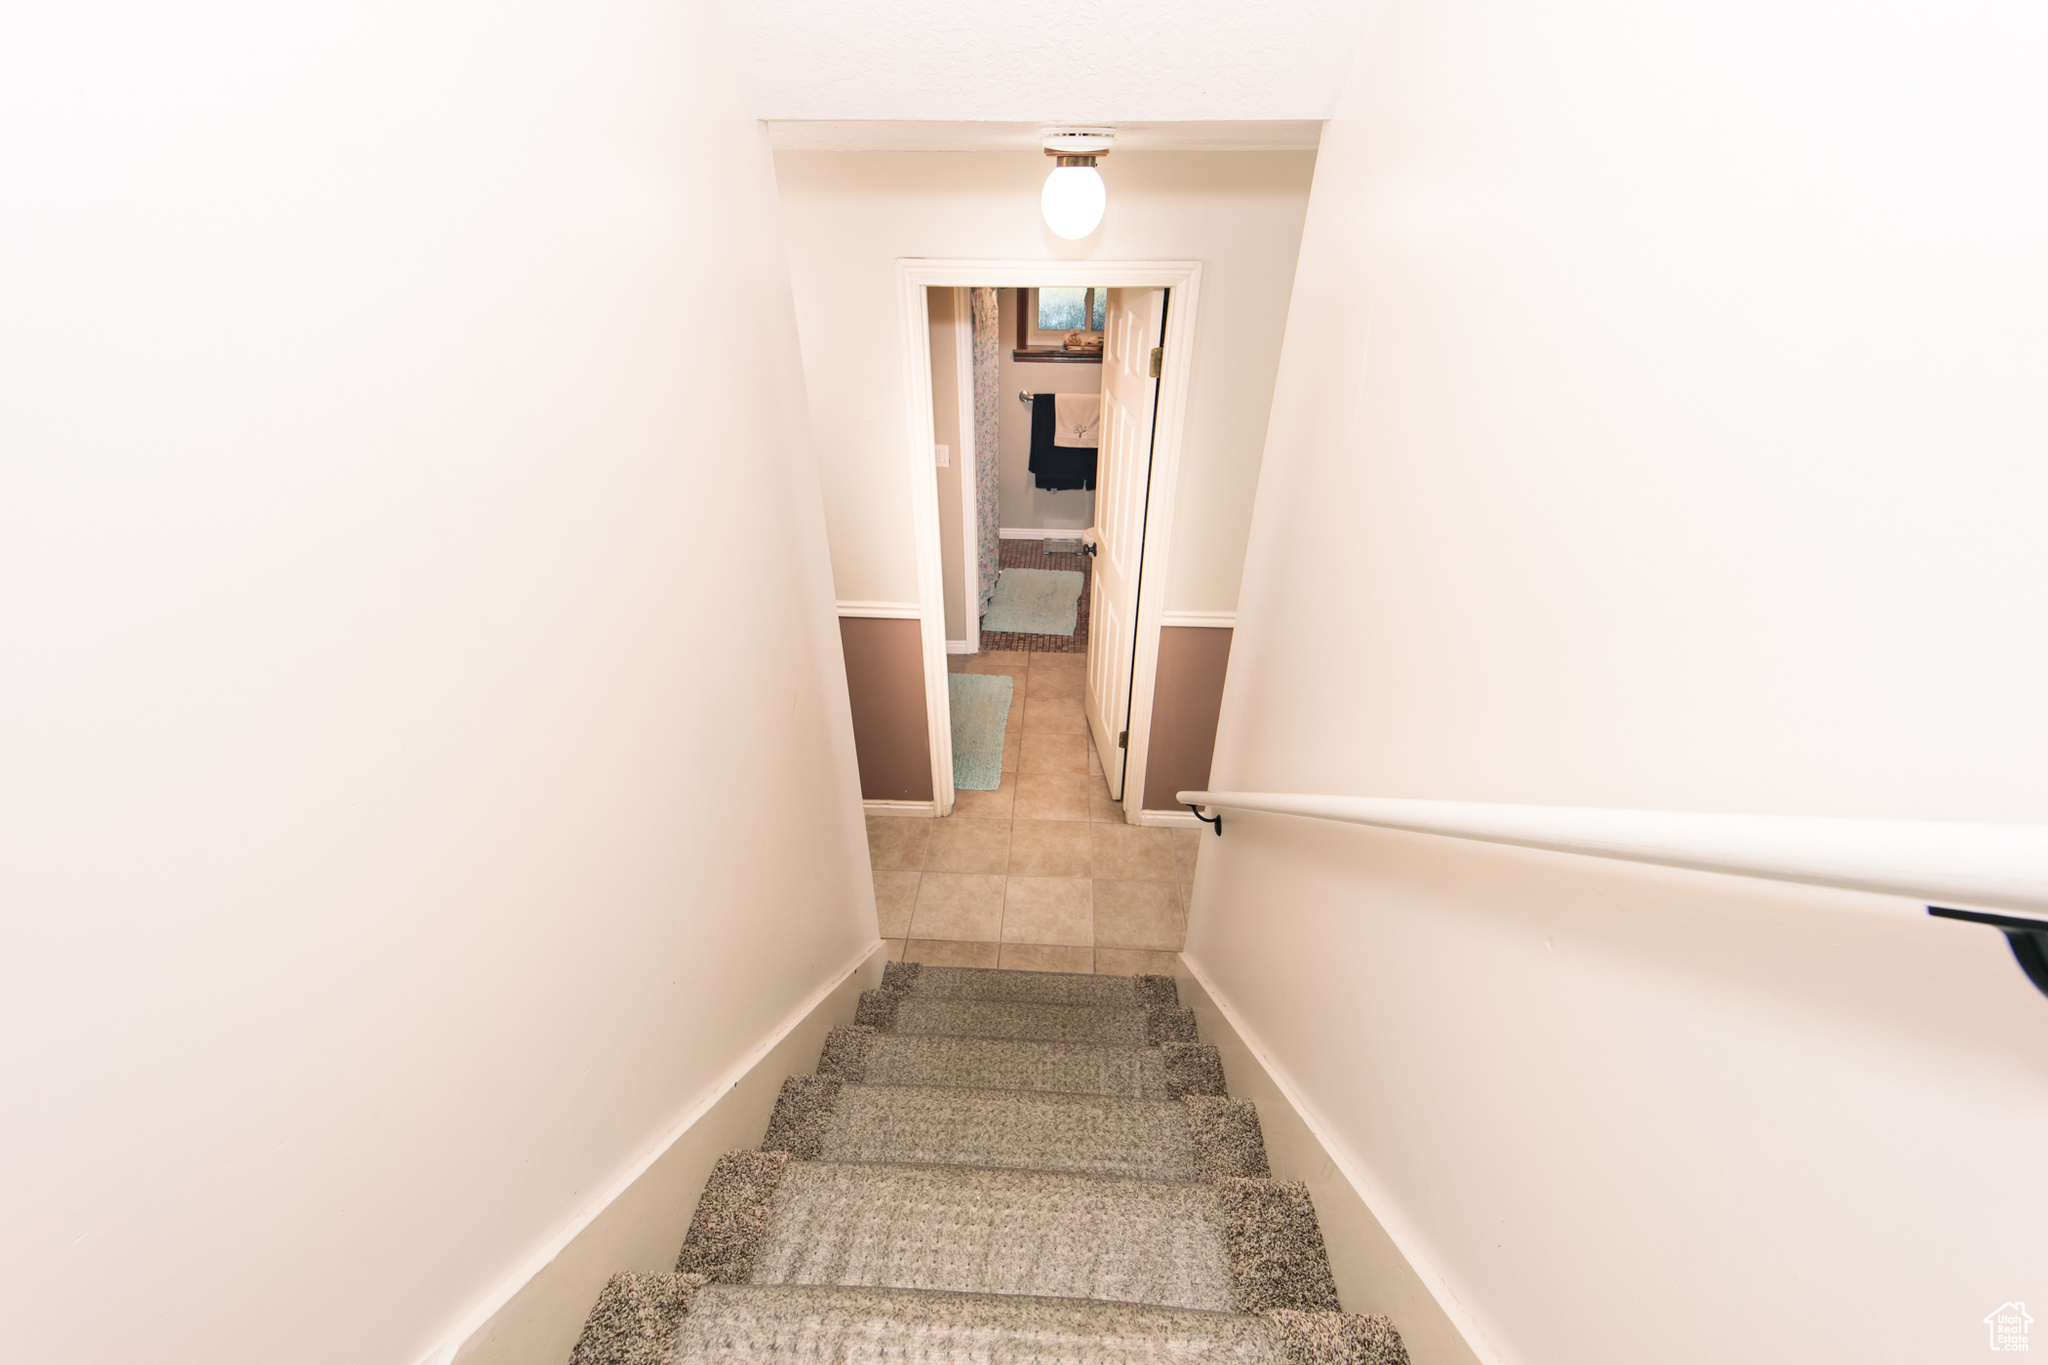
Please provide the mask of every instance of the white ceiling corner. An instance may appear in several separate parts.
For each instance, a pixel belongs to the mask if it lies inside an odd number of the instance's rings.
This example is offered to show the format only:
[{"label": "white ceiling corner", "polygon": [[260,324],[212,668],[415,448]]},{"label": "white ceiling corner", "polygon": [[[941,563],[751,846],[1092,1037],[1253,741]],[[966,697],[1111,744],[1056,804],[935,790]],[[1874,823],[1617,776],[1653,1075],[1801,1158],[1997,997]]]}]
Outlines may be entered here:
[{"label": "white ceiling corner", "polygon": [[943,123],[957,125],[1112,124],[1118,126],[1205,122],[1219,138],[1232,125],[1316,124],[1330,115],[1355,56],[1371,6],[1366,0],[1287,0],[1283,3],[1206,0],[844,0],[718,0],[758,117],[773,123]]}]

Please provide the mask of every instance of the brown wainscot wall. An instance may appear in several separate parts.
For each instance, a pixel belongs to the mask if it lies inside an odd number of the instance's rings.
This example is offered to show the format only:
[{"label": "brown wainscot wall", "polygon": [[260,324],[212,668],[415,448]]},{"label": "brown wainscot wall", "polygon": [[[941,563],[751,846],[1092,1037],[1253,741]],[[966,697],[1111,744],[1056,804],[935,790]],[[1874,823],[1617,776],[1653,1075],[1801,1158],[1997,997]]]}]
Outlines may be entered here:
[{"label": "brown wainscot wall", "polygon": [[[926,801],[934,799],[919,621],[841,616],[840,623],[862,794],[865,800]],[[1212,735],[1215,721],[1212,707],[1210,726]]]},{"label": "brown wainscot wall", "polygon": [[1233,630],[1228,628],[1167,626],[1161,628],[1157,675],[1143,797],[1143,809],[1180,811],[1175,792],[1207,788]]}]

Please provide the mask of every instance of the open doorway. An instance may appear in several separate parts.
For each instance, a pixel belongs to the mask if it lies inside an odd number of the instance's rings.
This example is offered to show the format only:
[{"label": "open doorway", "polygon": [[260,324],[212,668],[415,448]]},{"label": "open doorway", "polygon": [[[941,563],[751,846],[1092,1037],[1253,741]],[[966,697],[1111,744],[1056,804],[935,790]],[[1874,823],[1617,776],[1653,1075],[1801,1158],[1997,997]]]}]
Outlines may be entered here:
[{"label": "open doorway", "polygon": [[[995,476],[978,481],[980,494],[994,494],[998,544],[997,574],[991,584],[985,564],[966,564],[970,576],[978,570],[983,598],[980,649],[990,653],[1086,654],[1099,453],[1104,325],[1110,291],[1107,287],[1049,287],[972,290],[981,307],[972,320],[974,328],[996,333],[976,354],[978,386],[994,371],[996,422],[984,424],[974,451],[978,465],[995,467]],[[1049,589],[1027,597],[1016,590],[1021,582]],[[1073,621],[1065,620],[1066,590],[1072,589]]]},{"label": "open doorway", "polygon": [[[1193,263],[950,262],[902,260],[917,478],[913,480],[935,804],[945,814],[961,793],[990,792],[1002,781],[991,763],[1085,776],[1099,790],[1085,801],[1113,803],[1138,823],[1139,794],[1126,775],[1143,772],[1159,637],[1159,604],[1146,600],[1145,583],[1164,583],[1199,266]],[[986,732],[1006,714],[1023,715],[1032,700],[1042,702],[1029,742],[1016,726],[997,738]]]}]

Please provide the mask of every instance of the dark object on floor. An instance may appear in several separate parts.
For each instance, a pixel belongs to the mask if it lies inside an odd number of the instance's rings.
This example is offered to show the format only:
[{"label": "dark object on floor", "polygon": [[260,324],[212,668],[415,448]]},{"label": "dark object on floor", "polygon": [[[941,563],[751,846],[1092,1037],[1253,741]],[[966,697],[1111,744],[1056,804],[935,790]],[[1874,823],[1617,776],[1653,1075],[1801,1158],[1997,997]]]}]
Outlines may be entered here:
[{"label": "dark object on floor", "polygon": [[713,1362],[1059,1361],[1085,1365],[1409,1365],[1399,1336],[1388,1318],[1342,1313],[1310,1196],[1302,1183],[1272,1180],[1255,1107],[1226,1095],[1218,1050],[1196,1041],[1196,1020],[1167,976],[1115,977],[889,964],[879,988],[860,997],[857,1023],[831,1030],[816,1075],[785,1081],[760,1151],[727,1153],[710,1174],[673,1275],[616,1275],[595,1305],[571,1365],[709,1365]]},{"label": "dark object on floor", "polygon": [[1034,395],[1032,409],[1032,426],[1028,467],[1038,488],[1050,491],[1063,491],[1095,488],[1098,449],[1091,447],[1068,447],[1055,445],[1055,394],[1039,393]]}]

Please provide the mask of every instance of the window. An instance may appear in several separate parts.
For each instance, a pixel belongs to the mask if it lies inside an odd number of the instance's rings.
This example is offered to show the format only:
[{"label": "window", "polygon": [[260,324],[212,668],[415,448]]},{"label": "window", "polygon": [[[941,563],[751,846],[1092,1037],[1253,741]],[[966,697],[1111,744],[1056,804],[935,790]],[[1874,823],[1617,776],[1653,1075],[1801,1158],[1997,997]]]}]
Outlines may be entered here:
[{"label": "window", "polygon": [[1071,331],[1098,332],[1103,331],[1107,289],[1072,287],[1047,287],[1036,290],[1037,328],[1044,331]]},{"label": "window", "polygon": [[[1017,290],[1015,359],[1019,361],[1063,360],[1097,364],[1101,362],[1108,293],[1107,287],[1051,286]],[[1072,347],[1067,346],[1069,336],[1080,333]]]}]

